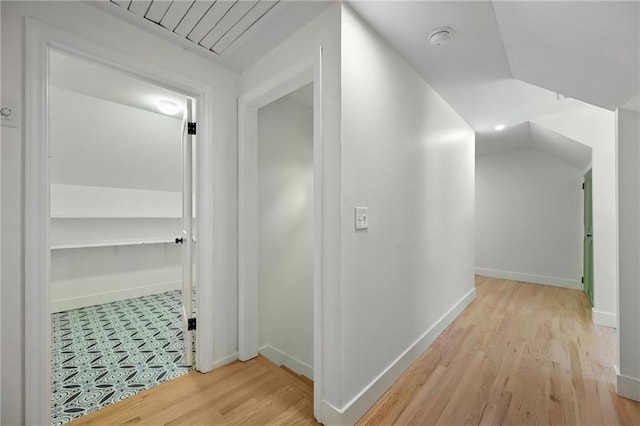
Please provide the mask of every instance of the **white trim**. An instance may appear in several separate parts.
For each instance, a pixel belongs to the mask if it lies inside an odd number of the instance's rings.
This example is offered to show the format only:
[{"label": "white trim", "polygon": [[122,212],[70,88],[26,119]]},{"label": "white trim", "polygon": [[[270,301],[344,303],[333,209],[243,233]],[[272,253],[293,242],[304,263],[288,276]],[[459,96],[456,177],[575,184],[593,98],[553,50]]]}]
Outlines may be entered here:
[{"label": "white trim", "polygon": [[132,287],[120,290],[97,293],[83,296],[67,298],[55,300],[51,300],[51,313],[66,311],[94,305],[109,303],[120,300],[130,299],[155,294],[164,293],[170,291],[182,289],[182,283],[178,281],[161,283],[137,287]]},{"label": "white trim", "polygon": [[46,140],[48,91],[47,87],[48,65],[46,38],[44,27],[27,18],[25,24],[25,147],[25,282],[25,348],[29,348],[25,354],[25,424],[49,424],[51,399],[50,386],[50,339],[49,272],[48,208],[49,204],[47,147]]},{"label": "white trim", "polygon": [[588,165],[581,171],[581,175],[584,177],[588,171],[592,170],[592,162],[590,161]]},{"label": "white trim", "polygon": [[197,100],[198,140],[208,143],[198,143],[196,195],[197,199],[198,234],[196,240],[197,295],[199,310],[199,326],[196,332],[197,364],[199,370],[205,372],[213,369],[214,359],[213,350],[214,340],[213,307],[213,236],[214,203],[213,196],[213,142],[211,136],[211,121],[207,111],[214,111],[212,90],[209,86],[186,79],[180,74],[137,59],[70,33],[27,17],[25,23],[25,168],[25,347],[30,349],[25,354],[25,424],[50,424],[50,372],[49,233],[48,224],[50,191],[48,179],[48,51],[52,48],[113,68],[154,84],[165,87]]},{"label": "white trim", "polygon": [[280,366],[283,365],[297,373],[313,380],[313,367],[282,351],[270,345],[265,345],[260,347],[258,352],[275,364]]},{"label": "white trim", "polygon": [[616,393],[621,396],[632,400],[640,402],[640,379],[620,374],[619,367],[616,365],[614,366],[617,380],[616,381]]},{"label": "white trim", "polygon": [[213,369],[216,369],[228,364],[229,364],[237,360],[238,360],[238,354],[239,353],[235,352],[230,354],[214,360],[213,365]]},{"label": "white trim", "polygon": [[240,96],[238,103],[238,276],[238,337],[239,359],[245,361],[258,355],[257,264],[257,109],[309,83],[314,83],[313,168],[313,191],[314,195],[313,214],[313,322],[314,366],[313,370],[314,390],[314,415],[319,422],[323,423],[321,406],[322,386],[322,270],[322,238],[323,208],[322,185],[323,180],[322,169],[322,46],[315,55],[309,57],[284,70],[251,91]]},{"label": "white trim", "polygon": [[595,308],[592,308],[592,322],[595,324],[615,328],[617,327],[617,318],[616,314],[596,310]]},{"label": "white trim", "polygon": [[341,410],[324,401],[322,409],[326,413],[325,418],[331,420],[324,424],[352,425],[356,423],[394,383],[420,356],[475,298],[477,289],[473,288],[458,301],[437,321],[373,380]]},{"label": "white trim", "polygon": [[494,278],[505,279],[515,281],[553,286],[577,290],[581,290],[581,284],[578,280],[574,280],[563,278],[547,276],[499,270],[485,268],[475,267],[475,274]]}]

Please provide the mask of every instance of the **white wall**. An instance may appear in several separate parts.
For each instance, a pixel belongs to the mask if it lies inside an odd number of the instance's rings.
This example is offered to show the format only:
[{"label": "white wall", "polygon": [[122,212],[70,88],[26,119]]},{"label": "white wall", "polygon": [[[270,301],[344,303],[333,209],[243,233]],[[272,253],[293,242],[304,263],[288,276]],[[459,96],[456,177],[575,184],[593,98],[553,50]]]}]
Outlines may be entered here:
[{"label": "white wall", "polygon": [[[342,21],[342,281],[343,350],[342,407],[347,422],[352,422],[362,415],[474,297],[474,132],[452,108],[385,42],[348,7],[344,5]],[[356,206],[368,206],[369,230],[355,232],[354,227],[354,210]]]},{"label": "white wall", "polygon": [[335,411],[330,406],[339,407],[341,403],[341,391],[342,369],[340,360],[341,354],[341,313],[340,254],[341,214],[340,210],[341,176],[340,156],[341,148],[340,119],[340,22],[341,6],[337,4],[330,7],[296,33],[241,74],[241,92],[246,93],[262,87],[277,75],[305,60],[316,58],[322,47],[322,78],[321,93],[322,111],[321,141],[322,159],[322,239],[322,282],[321,286],[323,319],[322,350],[322,367],[320,383],[315,383],[316,392],[320,389],[320,398],[323,403],[323,411],[330,415]]},{"label": "white wall", "polygon": [[[211,158],[203,160],[213,162],[213,191],[208,200],[215,208],[214,222],[208,239],[214,253],[212,261],[215,321],[214,326],[214,355],[216,360],[224,360],[237,351],[237,200],[236,196],[237,180],[236,119],[237,75],[213,63],[85,3],[77,2],[3,2],[1,31],[2,63],[1,77],[3,102],[20,112],[24,109],[23,74],[23,40],[25,16],[62,29],[146,63],[171,71],[189,80],[212,87],[214,97],[208,101],[211,113],[211,140],[205,142],[212,145]],[[19,128],[2,128],[2,201],[2,278],[2,417],[0,423],[10,425],[23,423],[25,410],[24,379],[24,314],[23,228],[23,175],[24,125]]]},{"label": "white wall", "polygon": [[51,192],[50,211],[52,218],[182,218],[182,192],[177,192],[128,188],[83,185],[79,183],[74,185],[64,184],[51,184]]},{"label": "white wall", "polygon": [[[179,289],[182,272],[180,250],[172,240],[181,234],[182,199],[181,186],[182,153],[181,146],[181,119],[58,88],[52,87],[50,91],[50,123],[51,241],[52,245],[50,295],[52,313],[56,312]],[[96,77],[86,76],[86,83]]]},{"label": "white wall", "polygon": [[617,176],[615,129],[615,120],[614,113],[594,106],[584,106],[586,107],[532,120],[533,124],[538,124],[592,148],[594,259],[594,298],[593,321],[597,324],[615,327],[617,310],[618,253],[617,206]]},{"label": "white wall", "polygon": [[288,97],[284,97],[258,110],[258,331],[260,352],[277,364],[283,364],[295,371],[313,379],[313,254],[312,250],[313,222],[313,108]]},{"label": "white wall", "polygon": [[50,178],[52,183],[120,188],[128,188],[181,192],[181,119],[53,87],[50,91],[50,156]]},{"label": "white wall", "polygon": [[54,249],[51,254],[51,285],[50,292],[52,312],[57,312],[153,294],[182,289],[182,271],[180,247],[172,242],[160,244],[132,245],[120,245],[86,248]]},{"label": "white wall", "polygon": [[475,257],[476,273],[490,276],[579,289],[582,272],[583,208],[583,196],[581,186],[583,179],[582,171],[537,149],[525,149],[476,157],[476,175],[475,206],[476,228]]},{"label": "white wall", "polygon": [[638,166],[640,162],[640,115],[636,112],[619,109],[616,114],[616,134],[618,154],[619,226],[619,296],[618,339],[617,392],[625,397],[640,401],[640,267],[638,261],[640,254],[640,174]]}]

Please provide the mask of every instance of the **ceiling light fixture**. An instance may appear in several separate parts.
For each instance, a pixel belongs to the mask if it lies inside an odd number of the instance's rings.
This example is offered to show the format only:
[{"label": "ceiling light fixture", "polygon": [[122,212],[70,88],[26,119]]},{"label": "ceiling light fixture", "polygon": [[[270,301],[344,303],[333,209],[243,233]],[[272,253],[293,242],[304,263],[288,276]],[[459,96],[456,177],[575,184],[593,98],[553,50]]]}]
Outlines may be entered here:
[{"label": "ceiling light fixture", "polygon": [[165,114],[172,115],[176,115],[179,110],[178,105],[172,101],[168,100],[162,100],[157,103],[157,106],[158,110]]},{"label": "ceiling light fixture", "polygon": [[441,27],[436,29],[429,34],[428,39],[430,44],[437,47],[442,46],[447,43],[448,39],[452,36],[454,30],[450,27]]},{"label": "ceiling light fixture", "polygon": [[495,131],[501,131],[505,129],[505,125],[503,124],[497,124],[494,128]]}]

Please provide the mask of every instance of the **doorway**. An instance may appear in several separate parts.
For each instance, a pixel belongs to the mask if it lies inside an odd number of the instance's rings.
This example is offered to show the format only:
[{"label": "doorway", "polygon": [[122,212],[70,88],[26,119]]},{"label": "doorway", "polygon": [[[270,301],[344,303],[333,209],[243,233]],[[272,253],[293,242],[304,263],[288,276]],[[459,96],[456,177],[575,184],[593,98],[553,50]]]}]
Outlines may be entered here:
[{"label": "doorway", "polygon": [[260,108],[258,112],[258,204],[257,208],[258,228],[258,352],[277,365],[292,371],[298,375],[313,380],[313,137],[313,84],[308,84]]},{"label": "doorway", "polygon": [[594,306],[593,265],[593,226],[592,203],[592,170],[590,169],[584,176],[583,190],[584,206],[584,229],[583,252],[583,280],[584,292],[592,307]]},{"label": "doorway", "polygon": [[50,271],[52,411],[52,424],[63,424],[190,371],[193,364],[193,332],[188,325],[193,316],[193,210],[193,136],[188,133],[188,123],[193,121],[193,100],[183,95],[98,64],[52,49],[50,53],[49,105]]},{"label": "doorway", "polygon": [[[305,228],[311,235],[311,255],[306,257],[311,263],[311,312],[302,311],[312,322],[312,356],[308,362],[298,363],[285,360],[301,371],[305,371],[300,364],[305,364],[313,370],[305,373],[313,376],[313,402],[315,418],[322,423],[322,362],[323,356],[322,335],[322,254],[323,250],[322,233],[323,202],[322,193],[322,100],[320,96],[322,84],[322,50],[318,49],[317,56],[312,56],[284,70],[266,82],[241,96],[238,103],[239,133],[239,147],[238,151],[239,181],[238,227],[239,233],[238,354],[240,360],[245,361],[258,356],[260,347],[263,353],[268,353],[266,339],[260,337],[260,297],[269,294],[274,295],[264,287],[261,295],[259,284],[260,268],[260,249],[266,250],[265,241],[260,242],[259,209],[260,204],[259,165],[259,110],[264,107],[312,83],[313,88],[312,101],[313,131],[311,154],[312,167],[306,171],[312,183],[312,191],[298,200],[305,199],[306,211],[311,211],[311,217],[301,218],[306,223]],[[272,306],[276,306],[288,297],[286,293],[278,295],[282,299],[273,301]],[[293,211],[292,204],[287,202],[285,216]],[[284,357],[279,363],[287,367]],[[263,298],[262,308],[267,306]],[[270,357],[275,358],[273,350]]]},{"label": "doorway", "polygon": [[[136,79],[177,93],[193,100],[194,120],[197,124],[197,136],[190,136],[194,150],[193,191],[197,200],[194,217],[200,218],[193,230],[193,263],[197,271],[194,282],[201,321],[195,331],[196,360],[194,365],[197,370],[205,372],[213,370],[213,356],[212,285],[202,286],[201,282],[212,283],[214,279],[211,263],[213,256],[211,233],[215,214],[212,204],[202,194],[212,194],[211,170],[213,166],[211,143],[196,143],[195,139],[210,142],[207,111],[212,110],[212,91],[207,85],[187,80],[184,76],[142,61],[52,26],[27,19],[25,34],[25,86],[27,90],[25,109],[25,148],[24,163],[25,189],[24,246],[25,260],[25,346],[30,349],[25,354],[25,391],[27,396],[25,411],[27,424],[51,424],[52,383],[51,364],[51,311],[50,294],[52,229],[51,224],[49,173],[52,164],[49,157],[50,113],[49,108],[51,75],[49,63],[52,52],[58,52]],[[146,163],[142,172],[154,166],[150,163]],[[170,237],[174,245],[176,235]]]}]

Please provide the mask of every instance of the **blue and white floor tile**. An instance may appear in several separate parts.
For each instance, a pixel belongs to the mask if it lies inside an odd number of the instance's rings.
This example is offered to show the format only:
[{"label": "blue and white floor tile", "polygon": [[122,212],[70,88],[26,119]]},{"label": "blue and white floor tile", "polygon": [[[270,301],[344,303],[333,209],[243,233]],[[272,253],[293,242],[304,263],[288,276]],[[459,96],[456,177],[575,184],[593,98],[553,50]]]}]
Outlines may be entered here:
[{"label": "blue and white floor tile", "polygon": [[185,360],[183,345],[181,291],[164,293],[52,314],[52,425],[60,425],[184,374],[192,369],[184,364]]}]

